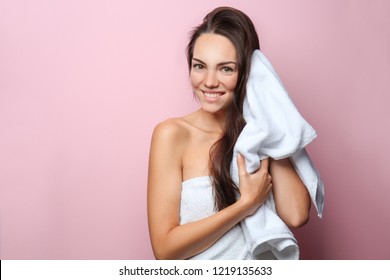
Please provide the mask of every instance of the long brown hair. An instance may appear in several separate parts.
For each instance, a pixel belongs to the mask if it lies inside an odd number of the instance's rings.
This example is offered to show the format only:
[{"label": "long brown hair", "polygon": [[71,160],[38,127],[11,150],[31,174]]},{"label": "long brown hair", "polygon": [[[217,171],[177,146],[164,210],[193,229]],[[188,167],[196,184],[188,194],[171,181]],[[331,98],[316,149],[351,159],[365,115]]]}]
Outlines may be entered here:
[{"label": "long brown hair", "polygon": [[193,52],[196,41],[203,33],[212,33],[224,36],[230,40],[235,47],[237,55],[238,79],[235,91],[235,100],[227,110],[226,119],[226,126],[222,137],[214,144],[210,150],[210,162],[209,166],[212,179],[216,210],[221,210],[234,203],[236,199],[238,188],[230,177],[230,167],[233,155],[233,149],[237,139],[242,130],[245,125],[245,121],[242,114],[243,106],[243,102],[246,92],[246,83],[248,78],[252,53],[256,49],[260,48],[258,36],[254,26],[252,22],[248,16],[239,10],[229,7],[219,7],[210,12],[204,19],[202,23],[191,32],[190,40],[187,46],[187,54],[188,66],[191,72]]}]

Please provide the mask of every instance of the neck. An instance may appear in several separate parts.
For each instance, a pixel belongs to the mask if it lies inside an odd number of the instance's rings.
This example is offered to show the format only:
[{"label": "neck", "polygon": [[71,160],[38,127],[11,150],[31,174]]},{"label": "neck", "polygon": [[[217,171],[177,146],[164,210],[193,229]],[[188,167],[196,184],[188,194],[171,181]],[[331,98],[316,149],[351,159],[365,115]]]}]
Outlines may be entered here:
[{"label": "neck", "polygon": [[205,111],[202,108],[197,111],[196,112],[196,116],[194,120],[193,124],[203,131],[221,134],[224,132],[226,123],[226,113],[224,112],[212,113]]}]

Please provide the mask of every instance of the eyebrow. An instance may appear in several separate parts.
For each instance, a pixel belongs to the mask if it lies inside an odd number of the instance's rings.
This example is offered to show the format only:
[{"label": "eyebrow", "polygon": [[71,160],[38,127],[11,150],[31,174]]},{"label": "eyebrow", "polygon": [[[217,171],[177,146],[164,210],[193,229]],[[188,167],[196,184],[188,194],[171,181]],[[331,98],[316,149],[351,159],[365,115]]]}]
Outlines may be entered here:
[{"label": "eyebrow", "polygon": [[[238,64],[234,61],[223,61],[225,62],[221,62],[216,65],[219,66],[230,64]],[[201,60],[196,58],[192,58],[192,60],[194,60],[205,65],[207,64]]]}]

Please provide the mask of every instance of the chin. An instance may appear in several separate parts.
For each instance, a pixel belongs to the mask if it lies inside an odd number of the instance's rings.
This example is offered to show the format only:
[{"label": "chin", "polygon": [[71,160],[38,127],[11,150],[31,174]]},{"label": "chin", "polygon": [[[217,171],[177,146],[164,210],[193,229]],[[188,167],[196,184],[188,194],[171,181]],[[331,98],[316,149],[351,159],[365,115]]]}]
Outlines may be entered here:
[{"label": "chin", "polygon": [[207,106],[202,106],[203,111],[204,111],[211,114],[218,114],[225,113],[226,109],[221,107],[210,106],[206,105]]}]

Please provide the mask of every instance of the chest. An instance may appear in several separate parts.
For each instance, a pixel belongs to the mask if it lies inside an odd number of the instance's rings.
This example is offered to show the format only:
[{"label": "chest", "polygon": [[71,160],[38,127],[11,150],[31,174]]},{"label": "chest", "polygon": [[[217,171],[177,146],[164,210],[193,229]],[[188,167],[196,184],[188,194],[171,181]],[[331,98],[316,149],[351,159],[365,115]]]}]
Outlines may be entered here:
[{"label": "chest", "polygon": [[184,151],[182,159],[183,180],[201,176],[209,176],[209,158],[210,150],[215,143],[218,139],[218,137],[211,135],[194,135],[188,142]]}]

